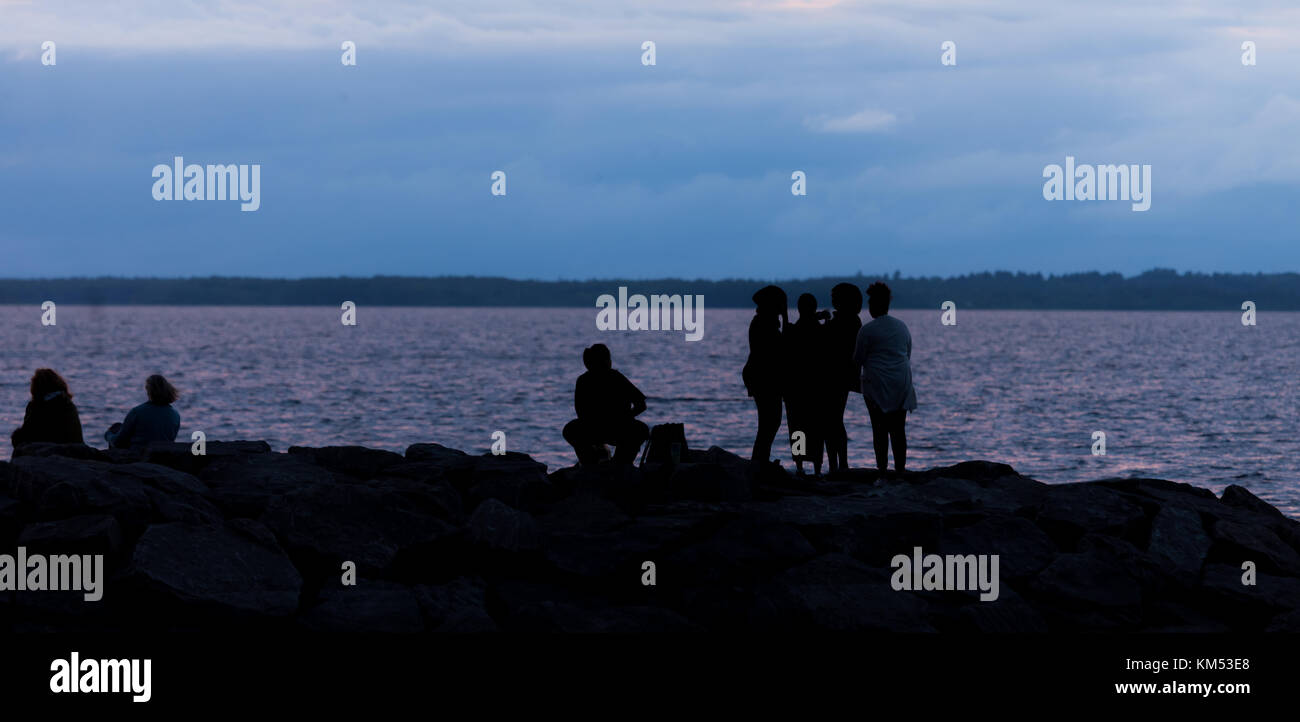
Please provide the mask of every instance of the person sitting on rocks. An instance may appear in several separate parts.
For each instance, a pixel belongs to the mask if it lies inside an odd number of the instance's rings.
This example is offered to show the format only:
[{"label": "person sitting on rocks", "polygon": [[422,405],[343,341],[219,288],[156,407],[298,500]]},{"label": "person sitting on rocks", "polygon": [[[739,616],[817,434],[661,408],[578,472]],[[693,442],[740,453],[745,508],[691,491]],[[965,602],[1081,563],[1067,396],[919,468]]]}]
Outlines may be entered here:
[{"label": "person sitting on rocks", "polygon": [[615,445],[614,463],[632,464],[642,444],[649,438],[648,426],[635,418],[647,409],[645,395],[622,374],[613,368],[609,350],[604,344],[596,344],[583,351],[583,362],[588,370],[577,378],[575,389],[575,408],[578,418],[569,422],[563,429],[563,438],[573,446],[581,465],[595,463],[606,458],[605,444]]},{"label": "person sitting on rocks", "polygon": [[163,376],[155,374],[147,379],[145,385],[148,401],[131,409],[123,422],[114,424],[104,435],[111,448],[142,448],[153,442],[174,442],[180,427],[180,414],[171,406],[179,397],[179,392]]},{"label": "person sitting on rocks", "polygon": [[27,403],[23,424],[11,434],[11,442],[15,449],[21,444],[38,442],[61,443],[84,443],[81,424],[77,408],[72,401],[72,395],[65,380],[54,369],[42,368],[37,370],[31,378],[30,387],[31,400]]}]

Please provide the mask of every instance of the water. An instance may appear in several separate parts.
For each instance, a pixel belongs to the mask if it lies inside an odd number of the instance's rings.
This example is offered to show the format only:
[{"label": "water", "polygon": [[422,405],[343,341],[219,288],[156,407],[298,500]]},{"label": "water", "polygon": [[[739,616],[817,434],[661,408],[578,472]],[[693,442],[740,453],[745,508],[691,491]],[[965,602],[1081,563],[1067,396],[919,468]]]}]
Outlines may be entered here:
[{"label": "water", "polygon": [[[38,307],[0,306],[0,431],[20,425],[32,370],[49,365],[64,374],[73,389],[88,442],[103,447],[103,430],[141,400],[147,374],[163,372],[181,389],[182,440],[199,428],[211,439],[266,439],[279,451],[291,445],[357,444],[400,451],[412,443],[433,441],[479,454],[489,449],[493,430],[506,431],[509,449],[526,452],[554,468],[574,463],[559,431],[572,416],[572,392],[584,346],[601,341],[611,348],[615,363],[648,397],[647,423],[683,422],[692,447],[721,446],[748,456],[757,419],[741,382],[750,310],[706,309],[704,340],[686,343],[682,332],[598,332],[593,309],[360,308],[357,327],[342,327],[337,308],[58,307],[58,326],[41,327]],[[1296,416],[1300,371],[1300,313],[1263,313],[1257,327],[1242,327],[1239,313],[960,311],[958,326],[942,327],[938,311],[898,311],[914,338],[913,369],[920,407],[909,419],[909,467],[921,468],[983,458],[1004,462],[1044,482],[1060,482],[1133,475],[1187,482],[1219,491],[1229,483],[1243,485],[1293,516],[1300,516],[1300,476]],[[871,466],[869,423],[861,397],[851,397],[847,417],[852,465]],[[1091,455],[1093,431],[1106,432],[1106,456]]]}]

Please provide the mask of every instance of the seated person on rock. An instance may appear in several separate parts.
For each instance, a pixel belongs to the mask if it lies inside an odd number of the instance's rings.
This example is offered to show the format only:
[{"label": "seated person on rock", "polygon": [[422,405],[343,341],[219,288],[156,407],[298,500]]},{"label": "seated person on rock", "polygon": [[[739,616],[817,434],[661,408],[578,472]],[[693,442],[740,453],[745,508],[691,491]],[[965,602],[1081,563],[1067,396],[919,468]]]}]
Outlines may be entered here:
[{"label": "seated person on rock", "polygon": [[145,385],[148,401],[131,409],[123,422],[114,424],[104,435],[111,448],[143,448],[154,442],[174,442],[180,426],[180,414],[170,405],[179,398],[179,393],[163,376],[155,374],[147,379]]},{"label": "seated person on rock", "polygon": [[634,418],[646,410],[646,397],[622,374],[613,368],[609,350],[604,344],[596,344],[583,351],[583,361],[588,370],[578,378],[575,388],[575,407],[578,418],[568,423],[563,430],[563,438],[574,447],[580,464],[585,465],[603,460],[606,455],[604,444],[615,445],[614,463],[632,464],[642,444],[649,436],[648,425]]},{"label": "seated person on rock", "polygon": [[72,401],[72,395],[66,382],[58,373],[51,369],[41,368],[34,373],[30,383],[31,400],[27,404],[22,426],[15,430],[10,439],[15,448],[24,443],[46,442],[62,444],[69,443],[83,444],[82,428],[77,408]]}]

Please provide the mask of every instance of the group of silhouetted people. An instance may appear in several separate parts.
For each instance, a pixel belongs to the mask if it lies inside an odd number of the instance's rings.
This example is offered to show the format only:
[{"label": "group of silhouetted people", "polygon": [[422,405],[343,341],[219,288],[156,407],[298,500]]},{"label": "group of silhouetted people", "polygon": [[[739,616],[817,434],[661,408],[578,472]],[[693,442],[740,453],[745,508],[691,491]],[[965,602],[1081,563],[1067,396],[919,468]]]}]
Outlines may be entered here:
[{"label": "group of silhouetted people", "polygon": [[862,392],[870,416],[877,467],[886,470],[891,445],[897,471],[906,469],[906,413],[917,407],[910,369],[911,337],[905,323],[888,315],[892,291],[881,281],[867,288],[868,308],[873,320],[863,326],[859,318],[864,298],[856,285],[841,282],[831,290],[831,305],[835,313],[819,310],[816,298],[807,292],[798,298],[798,321],[790,323],[786,293],[777,286],[765,286],[752,296],[757,310],[749,328],[749,356],[742,373],[747,392],[753,397],[758,415],[758,429],[751,458],[754,464],[768,464],[773,443],[780,428],[784,403],[792,452],[799,473],[803,473],[805,461],[811,463],[815,474],[821,474],[824,449],[830,473],[847,469],[847,434],[843,418],[850,392]]},{"label": "group of silhouetted people", "polygon": [[[876,282],[866,288],[871,321],[862,325],[863,292],[851,283],[840,283],[830,290],[833,313],[819,309],[816,298],[807,292],[798,298],[798,320],[790,323],[786,293],[777,286],[765,286],[752,296],[757,309],[748,331],[749,355],[741,374],[748,393],[754,400],[758,415],[758,428],[750,461],[759,467],[770,462],[772,446],[781,425],[784,404],[793,458],[801,475],[806,461],[812,465],[814,474],[821,475],[824,453],[830,473],[848,469],[848,437],[843,418],[850,393],[862,393],[870,417],[877,468],[886,470],[891,446],[897,471],[906,467],[906,414],[917,407],[910,369],[911,337],[905,323],[889,315],[892,292],[884,282]],[[646,424],[635,418],[647,409],[645,395],[613,366],[608,347],[598,343],[584,350],[583,359],[587,371],[578,378],[574,396],[577,417],[564,427],[563,438],[574,447],[580,465],[608,460],[607,444],[616,447],[613,462],[631,464],[650,433]]]},{"label": "group of silhouetted people", "polygon": [[[27,404],[23,424],[10,435],[14,449],[23,444],[43,442],[61,444],[84,443],[81,421],[68,384],[62,376],[52,369],[41,368],[34,373],[30,385],[31,400]],[[131,409],[122,422],[113,424],[105,433],[104,438],[112,448],[142,448],[153,442],[173,442],[179,430],[181,416],[171,405],[179,398],[178,390],[161,375],[151,375],[145,382],[147,401]]]}]

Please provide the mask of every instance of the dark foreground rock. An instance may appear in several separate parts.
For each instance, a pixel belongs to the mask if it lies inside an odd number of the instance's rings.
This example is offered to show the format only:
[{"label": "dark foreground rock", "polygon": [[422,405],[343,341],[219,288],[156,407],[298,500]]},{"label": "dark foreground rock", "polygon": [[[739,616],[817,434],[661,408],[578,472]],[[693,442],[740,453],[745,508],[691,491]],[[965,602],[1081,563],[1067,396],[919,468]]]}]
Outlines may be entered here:
[{"label": "dark foreground rock", "polygon": [[[106,452],[79,445],[30,445],[0,465],[0,555],[104,555],[103,601],[89,603],[78,593],[0,590],[0,631],[79,629],[188,629],[225,624],[329,632],[645,631],[1070,632],[1119,631],[1297,632],[1300,628],[1300,525],[1242,487],[1231,486],[1220,496],[1193,486],[1154,479],[1115,479],[1052,486],[1021,476],[1007,465],[978,461],[897,476],[856,469],[824,480],[798,478],[770,468],[755,476],[746,461],[724,450],[690,451],[676,466],[565,468],[553,472],[524,454],[474,456],[435,444],[416,444],[402,454],[359,447],[301,448],[275,454],[264,442],[212,442],[200,458],[185,444],[160,445],[142,452]],[[945,567],[928,578],[917,568],[913,588],[897,590],[899,555],[909,560],[936,554]],[[963,571],[997,555],[996,599]]]}]

